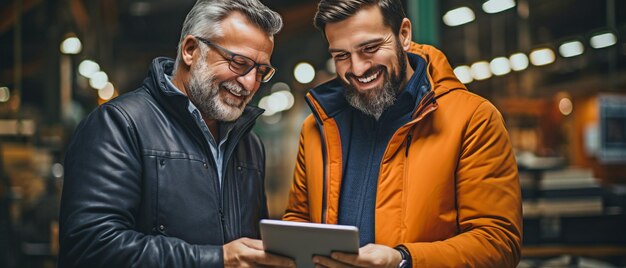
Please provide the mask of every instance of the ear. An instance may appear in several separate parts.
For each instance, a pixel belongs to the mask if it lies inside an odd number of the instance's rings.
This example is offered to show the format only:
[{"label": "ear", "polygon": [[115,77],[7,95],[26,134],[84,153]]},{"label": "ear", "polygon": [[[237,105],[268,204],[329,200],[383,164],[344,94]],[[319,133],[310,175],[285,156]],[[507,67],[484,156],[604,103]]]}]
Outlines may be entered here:
[{"label": "ear", "polygon": [[200,55],[200,50],[198,42],[192,35],[187,35],[183,40],[181,44],[181,53],[182,63],[186,65],[187,66],[191,66],[194,60],[194,54],[199,55]]},{"label": "ear", "polygon": [[404,18],[400,26],[399,35],[399,40],[404,50],[404,51],[408,51],[411,45],[412,41],[412,26],[410,21],[408,18]]}]

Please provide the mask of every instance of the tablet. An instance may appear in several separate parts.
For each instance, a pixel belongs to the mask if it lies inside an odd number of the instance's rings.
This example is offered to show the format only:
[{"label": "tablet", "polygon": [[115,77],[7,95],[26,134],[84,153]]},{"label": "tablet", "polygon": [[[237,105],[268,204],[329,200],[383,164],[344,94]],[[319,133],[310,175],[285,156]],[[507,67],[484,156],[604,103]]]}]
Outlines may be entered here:
[{"label": "tablet", "polygon": [[260,221],[260,231],[265,251],[271,253],[289,257],[295,260],[297,267],[314,267],[312,260],[312,255],[318,255],[329,256],[331,252],[337,251],[357,254],[359,249],[359,239],[358,228],[353,226],[282,221],[278,220],[269,220],[265,219]]}]

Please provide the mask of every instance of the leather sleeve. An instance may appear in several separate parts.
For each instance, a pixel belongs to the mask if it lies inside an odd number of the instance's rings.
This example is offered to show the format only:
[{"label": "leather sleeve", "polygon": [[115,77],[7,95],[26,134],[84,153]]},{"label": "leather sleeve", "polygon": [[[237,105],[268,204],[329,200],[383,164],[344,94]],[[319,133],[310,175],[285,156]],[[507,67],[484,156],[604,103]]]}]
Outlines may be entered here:
[{"label": "leather sleeve", "polygon": [[460,158],[456,172],[456,199],[458,214],[458,226],[460,234],[443,241],[427,243],[409,243],[403,244],[410,250],[414,267],[517,267],[521,253],[522,221],[521,196],[516,163],[501,115],[489,102],[485,101],[477,107],[467,126],[463,138]]},{"label": "leather sleeve", "polygon": [[138,211],[141,198],[142,162],[139,140],[141,133],[137,133],[132,122],[124,111],[112,104],[105,104],[89,115],[78,127],[66,154],[65,165],[65,177],[61,202],[60,225],[60,244],[59,267],[223,267],[223,252],[221,246],[203,245],[193,245],[177,238],[141,233],[134,229],[136,222],[135,216]]}]

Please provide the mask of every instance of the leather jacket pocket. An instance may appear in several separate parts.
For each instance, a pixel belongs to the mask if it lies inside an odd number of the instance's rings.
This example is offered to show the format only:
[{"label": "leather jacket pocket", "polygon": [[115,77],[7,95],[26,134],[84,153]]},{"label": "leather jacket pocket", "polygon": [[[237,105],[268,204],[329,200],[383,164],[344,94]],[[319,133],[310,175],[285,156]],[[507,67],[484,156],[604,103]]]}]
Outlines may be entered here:
[{"label": "leather jacket pocket", "polygon": [[154,168],[154,176],[146,177],[147,183],[152,184],[153,191],[149,193],[152,206],[151,224],[153,233],[166,236],[176,237],[193,244],[212,242],[221,243],[221,230],[209,230],[210,226],[220,226],[218,208],[218,201],[214,183],[217,178],[204,160],[198,157],[181,153],[164,153],[157,156],[152,156],[149,160]]}]

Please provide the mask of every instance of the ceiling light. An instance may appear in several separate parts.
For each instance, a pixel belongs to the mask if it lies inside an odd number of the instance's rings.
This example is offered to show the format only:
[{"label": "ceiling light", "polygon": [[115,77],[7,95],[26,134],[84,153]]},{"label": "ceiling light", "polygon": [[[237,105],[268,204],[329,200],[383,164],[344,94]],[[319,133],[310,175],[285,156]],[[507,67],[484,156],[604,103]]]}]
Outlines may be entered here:
[{"label": "ceiling light", "polygon": [[593,48],[598,49],[603,48],[614,45],[617,42],[616,37],[613,33],[602,33],[604,34],[600,34],[593,36],[590,40],[590,44]]},{"label": "ceiling light", "polygon": [[471,71],[472,77],[476,80],[484,80],[489,78],[493,75],[492,74],[490,70],[489,63],[485,61],[481,61],[475,63],[471,65]]},{"label": "ceiling light", "polygon": [[509,59],[512,70],[516,71],[520,71],[524,70],[528,67],[529,63],[528,57],[523,53],[515,53],[510,56]]},{"label": "ceiling light", "polygon": [[464,84],[468,84],[472,82],[473,82],[473,78],[471,74],[471,70],[469,66],[465,65],[461,65],[463,66],[459,66],[454,69],[454,72],[456,76],[459,80],[461,82]]},{"label": "ceiling light", "polygon": [[94,73],[91,77],[89,81],[90,86],[94,88],[95,89],[99,90],[103,89],[107,85],[108,79],[108,78],[107,74],[101,71]]},{"label": "ceiling light", "polygon": [[271,92],[285,91],[289,91],[291,90],[288,84],[287,84],[283,82],[277,82],[271,86]]},{"label": "ceiling light", "polygon": [[577,56],[583,54],[584,50],[584,46],[583,45],[580,41],[571,41],[569,42],[563,43],[559,48],[559,52],[561,56],[566,58],[571,57]]},{"label": "ceiling light", "polygon": [[492,73],[497,76],[501,76],[507,74],[511,72],[511,67],[509,61],[506,57],[497,57],[492,60],[489,65]]},{"label": "ceiling light", "polygon": [[267,105],[274,111],[279,112],[287,110],[293,107],[294,102],[294,98],[290,91],[279,91],[278,92],[272,93],[267,101]]},{"label": "ceiling light", "polygon": [[573,109],[573,105],[572,101],[568,98],[563,98],[559,101],[559,105],[558,106],[561,113],[566,116],[572,113]]},{"label": "ceiling light", "polygon": [[474,20],[475,19],[475,15],[473,11],[469,8],[467,7],[461,7],[449,11],[443,16],[443,20],[445,24],[452,27],[452,26],[456,26],[468,23]]},{"label": "ceiling light", "polygon": [[542,49],[537,49],[532,51],[530,54],[530,61],[533,65],[538,66],[542,66],[550,64],[554,62],[555,60],[555,55],[553,51],[551,49],[547,48],[540,48]]},{"label": "ceiling light", "polygon": [[490,13],[491,14],[500,12],[511,8],[516,6],[514,5],[516,5],[514,0],[490,0],[484,3],[483,2],[482,8],[486,13]]},{"label": "ceiling light", "polygon": [[315,75],[315,71],[314,67],[310,64],[305,62],[300,62],[302,63],[298,63],[294,69],[294,76],[299,83],[303,84],[307,84],[311,82],[314,79]]},{"label": "ceiling light", "polygon": [[64,168],[62,164],[58,163],[54,163],[51,168],[51,172],[54,178],[58,178],[56,179],[63,177],[64,172]]},{"label": "ceiling light", "polygon": [[92,75],[97,72],[100,71],[100,67],[96,62],[89,60],[84,60],[79,64],[78,68],[79,74],[87,78],[91,78]]},{"label": "ceiling light", "polygon": [[10,91],[8,87],[0,87],[0,102],[5,102],[9,101],[10,97]]},{"label": "ceiling light", "polygon": [[277,111],[273,110],[273,108],[269,106],[269,102],[268,104],[271,94],[270,96],[266,96],[262,98],[261,99],[259,102],[258,107],[265,110],[263,114],[263,116],[270,116],[274,115]]},{"label": "ceiling light", "polygon": [[113,84],[109,82],[107,82],[103,88],[99,90],[98,91],[98,95],[100,99],[108,101],[109,100],[113,97],[115,93],[115,89]]},{"label": "ceiling light", "polygon": [[76,54],[80,53],[82,49],[82,45],[80,40],[76,37],[69,37],[62,42],[60,46],[60,51],[64,54]]}]

